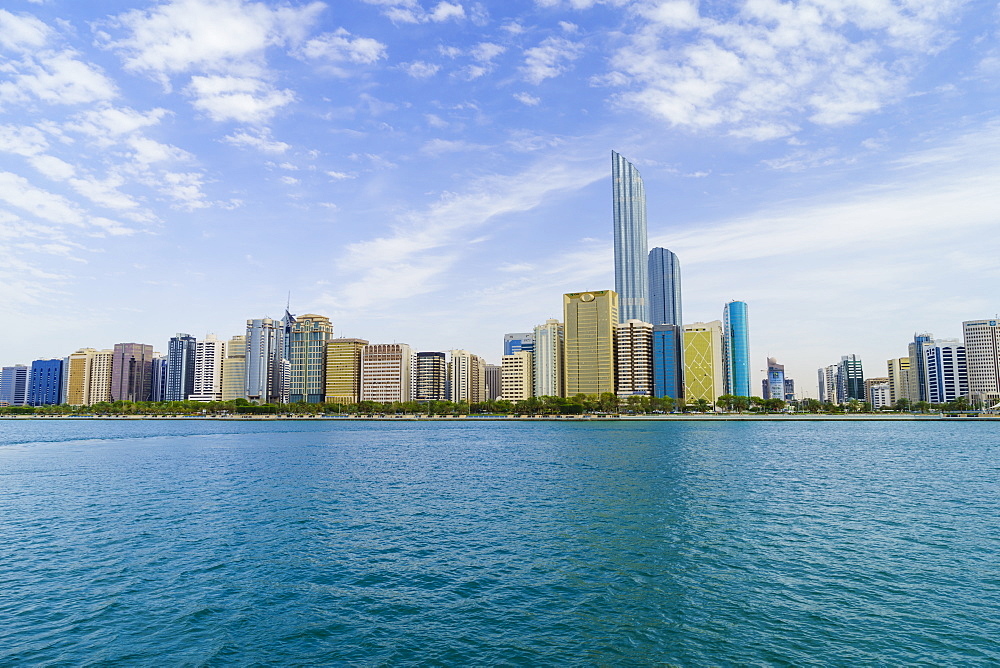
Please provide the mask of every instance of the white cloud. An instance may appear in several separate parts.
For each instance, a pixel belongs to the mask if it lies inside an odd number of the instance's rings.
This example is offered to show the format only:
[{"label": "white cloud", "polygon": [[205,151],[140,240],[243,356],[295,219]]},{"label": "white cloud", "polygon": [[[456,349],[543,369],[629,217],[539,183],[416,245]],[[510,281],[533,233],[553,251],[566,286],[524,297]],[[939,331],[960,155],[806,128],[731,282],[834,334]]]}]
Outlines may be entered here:
[{"label": "white cloud", "polygon": [[245,123],[257,124],[267,121],[281,108],[291,103],[296,98],[291,90],[277,90],[269,84],[256,78],[224,76],[193,76],[188,91],[194,99],[193,105],[214,120],[221,121],[233,120]]},{"label": "white cloud", "polygon": [[289,185],[297,185],[300,183],[299,179],[289,176],[283,176],[279,178],[282,184]]},{"label": "white cloud", "polygon": [[726,127],[735,135],[759,141],[784,137],[796,132],[802,119],[826,126],[851,123],[902,96],[917,56],[940,49],[950,37],[941,24],[953,13],[958,3],[919,3],[857,2],[850,0],[807,0],[793,4],[769,0],[748,0],[733,19],[723,20],[700,15],[697,3],[684,0],[639,2],[634,12],[647,22],[611,60],[616,70],[602,78],[606,84],[627,88],[618,98],[626,106],[637,108],[674,125],[696,128]]},{"label": "white cloud", "polygon": [[548,37],[538,46],[525,50],[525,62],[521,69],[525,77],[530,83],[539,84],[546,79],[555,77],[566,71],[568,64],[579,57],[582,51],[582,46],[578,43],[557,37]]},{"label": "white cloud", "polygon": [[202,190],[203,184],[203,177],[198,173],[166,172],[162,176],[161,192],[173,199],[179,208],[190,211],[211,206]]},{"label": "white cloud", "polygon": [[27,126],[0,125],[0,151],[23,156],[32,156],[40,153],[48,147],[48,142],[43,133],[35,127]]},{"label": "white cloud", "polygon": [[19,63],[8,65],[12,68],[18,68],[21,73],[13,77],[13,86],[9,85],[0,90],[5,93],[5,97],[16,99],[24,99],[28,93],[42,101],[52,104],[75,105],[107,100],[111,99],[117,95],[116,85],[96,67],[78,60],[75,53],[68,51],[56,52],[44,52],[36,58],[27,57]]},{"label": "white cloud", "polygon": [[421,149],[421,152],[428,155],[439,155],[447,153],[482,150],[488,148],[487,146],[468,142],[463,140],[432,139],[424,144]]},{"label": "white cloud", "polygon": [[527,106],[536,106],[541,102],[540,98],[531,95],[525,92],[520,92],[513,95],[514,98],[519,101],[523,104]]},{"label": "white cloud", "polygon": [[[466,19],[466,13],[464,7],[461,3],[454,3],[443,0],[436,5],[431,11],[426,11],[414,0],[362,0],[368,4],[384,7],[383,12],[385,16],[395,23],[414,24],[432,22],[443,22],[451,20],[460,21]],[[472,17],[476,25],[483,25],[489,16],[482,5],[475,5],[472,11]]]},{"label": "white cloud", "polygon": [[416,61],[409,63],[402,63],[401,68],[408,73],[411,77],[419,79],[425,79],[430,77],[437,73],[440,69],[440,65],[429,63],[422,61]]},{"label": "white cloud", "polygon": [[442,1],[429,13],[428,20],[436,22],[443,22],[449,20],[461,20],[465,18],[465,11],[461,4]]},{"label": "white cloud", "polygon": [[337,171],[328,171],[325,173],[335,181],[351,179],[355,178],[355,176],[351,174],[343,172]]},{"label": "white cloud", "polygon": [[102,181],[92,177],[70,178],[69,183],[76,191],[94,203],[104,207],[119,210],[128,210],[137,208],[139,204],[134,198],[119,191],[120,186],[124,185],[124,179],[117,175],[112,175]]},{"label": "white cloud", "polygon": [[46,45],[51,34],[51,30],[46,24],[35,17],[27,14],[16,15],[0,8],[0,46],[9,50],[29,52],[39,49]]},{"label": "white cloud", "polygon": [[128,138],[127,144],[133,151],[132,155],[135,161],[145,168],[153,163],[168,162],[189,161],[194,158],[191,154],[175,146],[159,142],[139,135]]},{"label": "white cloud", "polygon": [[304,44],[300,52],[303,57],[314,59],[321,59],[332,62],[350,62],[360,64],[371,64],[386,57],[386,46],[375,39],[360,37],[352,37],[350,33],[341,27],[336,31],[324,34],[309,40]]},{"label": "white cloud", "polygon": [[89,136],[100,145],[109,146],[121,136],[133,133],[143,128],[159,124],[163,117],[170,113],[166,109],[155,108],[147,112],[140,112],[128,107],[120,107],[104,106],[97,109],[89,110],[76,115],[65,125],[63,129],[79,132]]},{"label": "white cloud", "polygon": [[73,177],[76,171],[74,166],[56,157],[48,155],[35,155],[29,158],[30,164],[41,173],[51,179],[57,181],[63,181]]},{"label": "white cloud", "polygon": [[243,146],[256,149],[266,153],[279,154],[285,153],[291,146],[284,142],[274,140],[271,135],[270,130],[265,128],[258,131],[239,131],[225,137],[224,141],[236,146]]},{"label": "white cloud", "polygon": [[53,223],[79,225],[83,225],[83,217],[80,211],[73,203],[61,196],[35,187],[26,179],[18,175],[8,172],[0,172],[0,200],[29,213],[38,218]]}]

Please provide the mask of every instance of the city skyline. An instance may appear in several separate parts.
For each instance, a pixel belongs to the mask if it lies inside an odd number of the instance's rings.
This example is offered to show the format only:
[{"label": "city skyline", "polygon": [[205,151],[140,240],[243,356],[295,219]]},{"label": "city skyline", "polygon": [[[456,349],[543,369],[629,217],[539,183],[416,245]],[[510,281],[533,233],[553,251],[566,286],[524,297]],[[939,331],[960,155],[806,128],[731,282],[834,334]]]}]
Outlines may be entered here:
[{"label": "city skyline", "polygon": [[[190,1],[181,3],[105,2],[104,9],[59,3],[13,3],[0,13],[0,46],[11,67],[0,80],[5,117],[0,133],[0,226],[8,259],[0,269],[0,315],[26,326],[5,333],[1,361],[6,366],[129,341],[151,342],[162,353],[172,333],[239,335],[247,318],[279,317],[290,290],[293,312],[328,315],[337,335],[381,342],[406,341],[418,350],[466,349],[498,362],[501,337],[561,316],[560,294],[614,288],[608,149],[621,152],[641,170],[646,189],[649,246],[670,248],[684,265],[684,324],[715,320],[728,300],[745,301],[752,310],[750,352],[755,383],[768,357],[778,358],[807,395],[817,368],[852,352],[871,366],[903,355],[915,332],[930,331],[942,339],[961,337],[961,321],[993,316],[999,309],[989,287],[998,275],[995,211],[1000,210],[997,15],[982,6],[948,5],[918,16],[892,4],[881,14],[863,5],[849,22],[829,4],[778,9],[735,4],[710,19],[685,3],[521,3],[247,3]],[[198,26],[228,24],[239,39],[210,41]],[[754,59],[753,44],[773,48],[778,68]],[[49,325],[40,333],[29,324],[44,312]]]}]

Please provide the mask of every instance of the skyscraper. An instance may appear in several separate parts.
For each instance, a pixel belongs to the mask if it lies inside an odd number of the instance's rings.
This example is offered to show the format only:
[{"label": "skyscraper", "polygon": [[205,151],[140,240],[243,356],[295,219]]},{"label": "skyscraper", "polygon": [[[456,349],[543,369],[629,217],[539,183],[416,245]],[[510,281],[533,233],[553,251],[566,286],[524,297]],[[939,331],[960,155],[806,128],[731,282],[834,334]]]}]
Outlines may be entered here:
[{"label": "skyscraper", "polygon": [[914,398],[910,396],[910,387],[916,384],[911,382],[911,374],[915,373],[915,370],[911,369],[909,357],[904,357],[887,360],[888,380],[890,391],[890,404],[894,404],[902,399],[915,403],[918,399]]},{"label": "skyscraper", "polygon": [[766,399],[779,399],[784,400],[785,396],[785,381],[784,366],[778,363],[776,358],[770,357],[767,360],[767,375],[763,382],[761,398]]},{"label": "skyscraper", "polygon": [[414,387],[413,400],[418,401],[442,401],[446,399],[447,376],[447,355],[443,352],[426,351],[416,353],[415,359],[413,383]]},{"label": "skyscraper", "polygon": [[837,371],[837,401],[842,404],[854,399],[860,401],[867,401],[864,385],[864,377],[861,359],[856,354],[842,356]]},{"label": "skyscraper", "polygon": [[910,379],[911,383],[910,392],[911,401],[928,401],[928,393],[924,350],[922,349],[934,338],[931,333],[914,334],[914,341],[908,345],[911,372]]},{"label": "skyscraper", "polygon": [[193,401],[222,401],[224,367],[226,343],[217,339],[214,334],[208,334],[205,339],[197,342],[194,377],[194,391],[188,398]]},{"label": "skyscraper", "polygon": [[504,339],[503,355],[511,355],[522,350],[533,352],[534,348],[534,332],[524,332],[520,333],[511,333],[505,334]]},{"label": "skyscraper", "polygon": [[286,393],[284,385],[287,373],[284,355],[285,350],[284,337],[284,322],[269,318],[247,320],[245,365],[246,369],[246,398],[250,401],[260,403],[281,403]]},{"label": "skyscraper", "polygon": [[154,402],[165,402],[167,384],[168,368],[168,355],[160,355],[154,351],[152,363],[150,400]]},{"label": "skyscraper", "polygon": [[194,391],[194,376],[197,345],[197,340],[189,334],[179,333],[168,341],[166,389],[165,401],[185,401]]},{"label": "skyscraper", "polygon": [[563,294],[565,330],[564,386],[567,397],[579,394],[598,395],[606,392],[615,393],[615,350],[614,341],[615,329],[619,321],[618,296],[613,290]]},{"label": "skyscraper", "polygon": [[733,300],[725,305],[723,321],[724,347],[724,369],[726,394],[737,396],[751,396],[749,341],[748,322],[748,308],[745,302]]},{"label": "skyscraper", "polygon": [[485,361],[480,357],[465,350],[450,350],[449,374],[450,400],[454,402],[465,401],[473,404],[487,400],[487,386],[485,374]]},{"label": "skyscraper", "polygon": [[13,365],[4,367],[0,371],[0,405],[22,406],[26,404],[27,400],[28,376],[28,367],[24,365]]},{"label": "skyscraper", "polygon": [[226,343],[226,356],[223,363],[223,378],[222,401],[228,401],[246,398],[246,335],[235,335]]},{"label": "skyscraper", "polygon": [[98,351],[94,356],[91,366],[89,404],[92,405],[99,402],[111,402],[111,396],[114,352],[111,348]]},{"label": "skyscraper", "polygon": [[927,402],[935,404],[955,401],[959,396],[967,396],[969,391],[965,347],[959,339],[933,339],[922,346],[924,357],[924,376],[926,380]]},{"label": "skyscraper", "polygon": [[69,361],[65,371],[68,378],[66,403],[75,406],[86,406],[91,404],[90,395],[90,385],[93,360],[97,352],[94,348],[84,348],[78,350],[69,356]]},{"label": "skyscraper", "polygon": [[681,325],[659,324],[653,326],[653,396],[660,398],[671,398],[677,400],[685,398],[685,359],[683,331]]},{"label": "skyscraper", "polygon": [[829,365],[818,369],[818,377],[819,399],[821,402],[835,404],[839,403],[837,394],[838,382],[838,365]]},{"label": "skyscraper", "polygon": [[[502,377],[502,366],[493,364],[485,364],[484,369],[486,388],[486,395],[489,400],[498,400],[502,395],[503,390]],[[520,351],[523,352],[531,352],[529,351]]]},{"label": "skyscraper", "polygon": [[63,378],[63,359],[58,359],[33,360],[28,377],[28,391],[27,404],[31,406],[56,405],[60,403]]},{"label": "skyscraper", "polygon": [[984,404],[990,407],[1000,402],[1000,322],[996,319],[963,322],[963,338],[965,346],[967,368],[969,383],[969,396],[974,405]]},{"label": "skyscraper", "polygon": [[548,319],[545,323],[534,328],[534,352],[533,356],[534,374],[534,396],[538,397],[545,396],[564,397],[563,374],[564,350],[564,327],[557,319]]},{"label": "skyscraper", "polygon": [[635,319],[645,322],[650,322],[648,307],[649,285],[646,203],[643,181],[636,167],[616,152],[612,151],[613,207],[615,264],[615,291],[618,295],[621,321]]},{"label": "skyscraper", "polygon": [[653,367],[653,326],[648,323],[637,320],[629,320],[616,326],[616,386],[619,397],[636,396],[652,396],[654,388]]},{"label": "skyscraper", "polygon": [[510,355],[503,355],[501,363],[501,398],[513,402],[522,401],[533,396],[533,375],[532,352],[526,350],[522,350]]},{"label": "skyscraper", "polygon": [[111,401],[151,401],[152,379],[153,351],[152,345],[133,343],[119,343],[114,346],[111,368],[111,378],[110,397]]},{"label": "skyscraper", "polygon": [[675,254],[667,249],[658,247],[650,250],[648,258],[649,290],[649,308],[652,324],[665,324],[682,325],[681,290],[681,276],[679,260]]},{"label": "skyscraper", "polygon": [[325,399],[327,403],[348,404],[357,404],[360,398],[361,354],[364,347],[368,345],[369,341],[356,338],[338,338],[329,340],[326,345],[326,380]]},{"label": "skyscraper", "polygon": [[722,322],[718,320],[707,322],[698,322],[685,325],[683,329],[683,350],[685,393],[686,400],[690,402],[703,399],[714,405],[720,396],[725,394],[723,355],[724,351]]},{"label": "skyscraper", "polygon": [[412,351],[408,344],[369,344],[362,347],[360,361],[360,401],[371,401],[381,403],[406,402],[411,400],[411,379]]},{"label": "skyscraper", "polygon": [[325,385],[324,378],[326,362],[326,345],[333,335],[333,326],[327,317],[314,314],[306,314],[296,317],[288,330],[289,334],[287,349],[291,372],[289,384],[289,400],[293,403],[323,403],[325,394]]}]

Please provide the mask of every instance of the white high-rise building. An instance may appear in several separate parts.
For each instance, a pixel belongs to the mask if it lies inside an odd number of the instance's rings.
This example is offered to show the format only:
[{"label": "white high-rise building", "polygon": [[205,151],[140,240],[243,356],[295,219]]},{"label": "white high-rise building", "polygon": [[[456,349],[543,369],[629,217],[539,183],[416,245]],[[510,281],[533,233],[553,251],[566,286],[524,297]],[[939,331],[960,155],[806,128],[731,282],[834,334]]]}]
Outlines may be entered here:
[{"label": "white high-rise building", "polygon": [[285,352],[284,335],[285,326],[282,321],[269,318],[247,320],[245,369],[246,375],[246,398],[250,401],[258,403],[284,403],[287,399],[287,381],[289,373],[288,364],[284,357]]},{"label": "white high-rise building", "polygon": [[406,402],[411,400],[411,371],[413,364],[413,353],[409,344],[368,344],[361,349],[360,370],[360,400],[381,403]]},{"label": "white high-rise building", "polygon": [[522,401],[533,396],[533,353],[523,350],[510,355],[503,355],[501,365],[501,398],[510,401]]},{"label": "white high-rise building", "polygon": [[534,348],[533,367],[534,387],[533,392],[536,397],[547,396],[560,397],[564,396],[563,377],[564,332],[562,323],[555,319],[548,319],[545,323],[534,328]]},{"label": "white high-rise building", "polygon": [[111,402],[113,349],[105,349],[96,352],[93,356],[91,363],[90,376],[89,402],[90,406],[99,402]]},{"label": "white high-rise building", "polygon": [[454,402],[465,401],[471,404],[486,401],[488,397],[487,393],[485,361],[480,357],[465,350],[451,350],[449,366],[450,390],[450,400]]},{"label": "white high-rise building", "polygon": [[631,319],[616,325],[616,389],[618,396],[625,397],[633,395],[652,396],[653,392],[653,325],[636,319]]},{"label": "white high-rise building", "polygon": [[194,391],[189,400],[205,402],[222,400],[223,392],[223,376],[226,345],[224,341],[218,340],[214,334],[208,334],[204,340],[199,340],[196,345],[194,372]]},{"label": "white high-rise building", "polygon": [[818,369],[819,400],[824,403],[838,404],[838,365],[829,365],[829,366]]},{"label": "white high-rise building", "polygon": [[927,397],[926,401],[932,404],[938,404],[954,401],[961,396],[968,396],[968,381],[965,346],[957,339],[933,339],[922,346]]},{"label": "white high-rise building", "polygon": [[965,346],[969,398],[973,405],[983,405],[990,408],[1000,402],[1000,322],[996,319],[963,322],[963,338]]}]

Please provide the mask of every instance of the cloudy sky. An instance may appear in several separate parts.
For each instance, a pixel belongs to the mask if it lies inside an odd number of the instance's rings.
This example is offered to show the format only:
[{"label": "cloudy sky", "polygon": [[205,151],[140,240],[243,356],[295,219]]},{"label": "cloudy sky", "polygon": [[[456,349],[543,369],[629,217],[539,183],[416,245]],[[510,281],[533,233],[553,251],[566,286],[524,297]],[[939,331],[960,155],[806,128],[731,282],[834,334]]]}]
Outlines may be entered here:
[{"label": "cloudy sky", "polygon": [[231,337],[252,317],[281,316],[290,292],[292,312],[327,314],[339,335],[409,343],[421,351],[463,347],[498,362],[503,335],[561,316],[561,293],[613,287],[610,152],[615,148],[639,167],[647,189],[650,243],[675,250],[683,266],[685,321],[713,320],[731,298],[749,302],[754,364],[776,356],[809,396],[815,396],[815,369],[852,352],[862,356],[867,376],[884,375],[886,358],[903,355],[915,330],[960,337],[962,321],[1000,312],[1000,11],[994,3],[939,0],[755,0],[702,4],[680,0],[510,0],[491,2],[412,0],[73,2],[66,0],[13,1],[0,8],[0,315],[0,363],[9,365],[132,340],[164,348],[174,332]]}]

